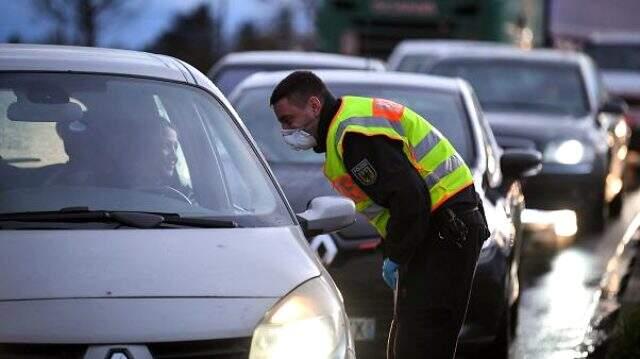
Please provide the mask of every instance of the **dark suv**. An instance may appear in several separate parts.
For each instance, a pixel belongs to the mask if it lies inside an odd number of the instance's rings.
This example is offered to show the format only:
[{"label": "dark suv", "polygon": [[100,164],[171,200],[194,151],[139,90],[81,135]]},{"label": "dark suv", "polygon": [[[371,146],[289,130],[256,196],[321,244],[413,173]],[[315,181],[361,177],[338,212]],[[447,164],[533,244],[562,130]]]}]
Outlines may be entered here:
[{"label": "dark suv", "polygon": [[596,67],[589,57],[580,53],[555,50],[523,50],[513,47],[478,42],[436,41],[406,41],[399,45],[389,59],[390,68],[400,71],[426,73],[466,79],[473,86],[500,146],[504,148],[527,148],[536,149],[543,153],[543,168],[541,174],[527,181],[524,187],[528,208],[547,210],[571,210],[577,213],[579,229],[597,231],[604,228],[607,208],[610,215],[617,215],[621,211],[623,196],[623,177],[629,132],[622,113],[624,109],[619,103],[609,99]]}]

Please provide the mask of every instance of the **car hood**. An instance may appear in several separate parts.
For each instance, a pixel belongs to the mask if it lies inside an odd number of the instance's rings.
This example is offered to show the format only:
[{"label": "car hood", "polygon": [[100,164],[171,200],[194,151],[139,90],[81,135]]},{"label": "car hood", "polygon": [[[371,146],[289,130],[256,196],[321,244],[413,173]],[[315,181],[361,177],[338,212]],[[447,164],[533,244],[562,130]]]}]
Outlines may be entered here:
[{"label": "car hood", "polygon": [[[275,174],[288,200],[296,213],[304,212],[310,200],[318,196],[334,196],[339,195],[331,186],[325,176],[324,176],[321,163],[294,163],[290,164],[280,163],[270,163],[271,167]],[[342,236],[346,238],[358,239],[363,238],[373,238],[378,236],[376,230],[369,224],[365,215],[357,214],[355,223],[337,232]]]},{"label": "car hood", "polygon": [[502,147],[509,148],[517,147],[520,148],[540,148],[546,143],[557,138],[583,138],[591,125],[587,117],[580,118],[551,114],[544,114],[521,112],[485,112],[485,115],[495,135],[498,142]]},{"label": "car hood", "polygon": [[201,298],[76,298],[45,300],[0,301],[0,343],[38,343],[57,344],[61,343],[74,344],[174,342],[230,338],[249,338],[268,310],[276,304],[278,298]]},{"label": "car hood", "polygon": [[320,274],[319,264],[313,259],[298,227],[215,229],[164,229],[74,230],[0,231],[0,301],[51,300],[69,298],[274,298],[281,297],[303,282]]},{"label": "car hood", "polygon": [[607,88],[614,94],[622,96],[627,96],[640,97],[640,71],[603,71],[603,80]]}]

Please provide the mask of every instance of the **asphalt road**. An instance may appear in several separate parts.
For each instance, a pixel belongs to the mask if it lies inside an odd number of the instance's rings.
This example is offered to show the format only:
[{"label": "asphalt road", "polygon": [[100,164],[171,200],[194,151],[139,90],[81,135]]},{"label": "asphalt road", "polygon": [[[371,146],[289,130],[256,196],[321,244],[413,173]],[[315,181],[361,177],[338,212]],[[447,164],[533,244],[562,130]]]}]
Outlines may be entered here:
[{"label": "asphalt road", "polygon": [[593,312],[598,285],[605,271],[608,260],[613,255],[617,245],[634,215],[640,211],[640,191],[636,190],[627,194],[621,217],[610,221],[605,231],[601,234],[575,238],[570,240],[558,239],[549,234],[541,233],[527,235],[521,266],[521,298],[517,334],[511,348],[511,358],[532,359],[578,358],[581,354],[575,350],[582,340]]}]

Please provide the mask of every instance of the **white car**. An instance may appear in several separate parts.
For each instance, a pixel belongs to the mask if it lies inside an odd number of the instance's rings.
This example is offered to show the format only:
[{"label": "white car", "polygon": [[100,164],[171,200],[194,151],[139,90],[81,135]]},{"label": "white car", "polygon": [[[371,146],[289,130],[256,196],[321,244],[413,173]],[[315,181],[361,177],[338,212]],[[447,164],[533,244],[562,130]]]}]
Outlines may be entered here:
[{"label": "white car", "polygon": [[36,358],[133,359],[166,358],[355,358],[349,323],[340,294],[329,275],[307,245],[305,233],[328,233],[354,222],[354,203],[339,197],[313,198],[305,212],[294,214],[267,165],[237,115],[219,90],[202,74],[184,62],[170,57],[130,51],[48,46],[0,45],[0,319],[0,358]]},{"label": "white car", "polygon": [[208,75],[225,95],[229,95],[238,83],[254,73],[264,71],[276,71],[302,69],[344,69],[378,71],[385,71],[385,64],[377,59],[339,54],[316,52],[292,51],[247,51],[230,53],[221,58],[210,70]]}]

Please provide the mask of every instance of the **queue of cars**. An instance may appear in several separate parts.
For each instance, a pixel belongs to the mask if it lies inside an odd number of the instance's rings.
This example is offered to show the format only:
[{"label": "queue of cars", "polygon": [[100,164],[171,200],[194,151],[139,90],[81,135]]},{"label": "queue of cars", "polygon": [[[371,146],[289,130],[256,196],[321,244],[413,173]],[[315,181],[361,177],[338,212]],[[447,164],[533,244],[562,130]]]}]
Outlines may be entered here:
[{"label": "queue of cars", "polygon": [[[486,357],[506,358],[517,323],[523,208],[557,195],[547,191],[584,181],[581,206],[603,215],[605,202],[613,212],[622,203],[620,175],[629,134],[622,118],[623,106],[608,97],[591,61],[582,55],[538,51],[525,52],[497,45],[462,42],[425,44],[429,52],[413,54],[405,43],[390,58],[389,65],[400,72],[386,71],[378,60],[328,55],[282,52],[227,55],[210,73],[221,89],[188,64],[170,57],[129,51],[29,45],[0,45],[0,318],[0,357],[95,358],[314,358],[323,359],[384,358],[393,295],[380,278],[381,256],[375,250],[381,239],[363,217],[357,217],[352,201],[336,196],[321,174],[322,155],[292,152],[282,141],[279,126],[267,104],[271,90],[288,72],[263,72],[273,70],[314,69],[337,96],[348,94],[385,98],[407,105],[428,119],[451,140],[471,168],[487,214],[491,235],[482,248],[467,318],[461,334],[461,351]],[[542,102],[541,92],[555,86],[554,92]],[[498,65],[509,75],[506,82],[494,65]],[[568,196],[560,206],[574,201]]]},{"label": "queue of cars", "polygon": [[[351,94],[388,98],[407,105],[429,119],[448,136],[463,154],[470,144],[461,137],[466,131],[454,125],[460,121],[478,122],[483,129],[479,147],[486,149],[487,167],[493,167],[493,176],[482,175],[482,168],[475,167],[477,186],[491,215],[502,219],[501,224],[491,228],[494,236],[505,236],[503,254],[485,262],[487,248],[483,248],[469,311],[461,336],[461,351],[488,354],[492,357],[507,357],[510,337],[515,334],[519,290],[518,279],[524,199],[528,208],[561,211],[549,213],[556,218],[557,234],[571,236],[579,229],[584,232],[598,232],[604,227],[606,215],[615,216],[620,212],[624,195],[622,177],[630,132],[624,121],[624,106],[609,96],[592,61],[584,55],[550,50],[526,51],[503,45],[468,41],[407,41],[399,46],[389,59],[388,68],[392,70],[433,74],[438,76],[403,75],[397,72],[376,73],[376,77],[357,71],[322,70],[316,71],[336,95]],[[358,352],[372,358],[382,357],[391,312],[383,310],[391,304],[390,294],[377,279],[381,258],[376,252],[349,256],[354,250],[371,248],[376,242],[374,229],[361,216],[356,224],[321,239],[338,249],[338,262],[325,264],[342,291],[350,313]],[[238,83],[229,98],[261,148],[294,208],[303,206],[311,195],[333,193],[321,173],[322,155],[293,153],[281,140],[276,121],[264,100],[285,73],[272,72],[255,74]],[[448,91],[461,99],[461,111],[454,111],[439,99]],[[463,78],[470,82],[455,80],[456,85],[447,85],[442,76]],[[535,169],[537,163],[542,163],[542,173]],[[574,216],[560,216],[573,209]],[[319,241],[318,237],[309,239],[311,243]],[[326,258],[326,251],[318,254]]]}]

